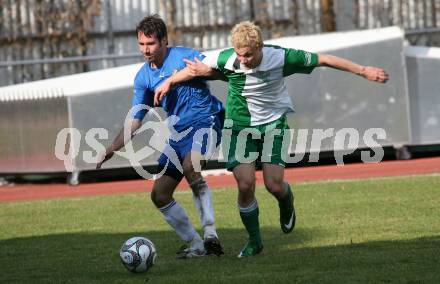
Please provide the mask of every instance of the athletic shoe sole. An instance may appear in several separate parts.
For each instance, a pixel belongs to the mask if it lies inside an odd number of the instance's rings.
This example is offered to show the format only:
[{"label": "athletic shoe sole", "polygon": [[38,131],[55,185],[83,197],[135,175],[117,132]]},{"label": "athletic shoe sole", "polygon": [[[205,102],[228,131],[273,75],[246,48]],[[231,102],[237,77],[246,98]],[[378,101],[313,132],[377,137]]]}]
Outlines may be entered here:
[{"label": "athletic shoe sole", "polygon": [[223,254],[224,254],[224,252],[223,247],[222,247],[218,238],[207,238],[204,242],[204,246],[206,251],[206,255],[214,255],[219,256]]}]

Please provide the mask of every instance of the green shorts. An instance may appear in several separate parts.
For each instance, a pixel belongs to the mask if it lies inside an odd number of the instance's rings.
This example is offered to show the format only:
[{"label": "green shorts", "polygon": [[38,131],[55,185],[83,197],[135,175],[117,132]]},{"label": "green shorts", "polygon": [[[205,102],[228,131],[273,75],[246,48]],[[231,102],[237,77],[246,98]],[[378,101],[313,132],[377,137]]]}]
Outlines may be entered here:
[{"label": "green shorts", "polygon": [[285,162],[282,157],[283,143],[283,139],[285,131],[288,127],[286,116],[285,115],[276,120],[265,124],[254,126],[236,126],[234,125],[230,128],[225,128],[223,134],[223,140],[226,135],[230,134],[230,143],[222,143],[224,157],[228,157],[226,166],[229,171],[232,171],[237,165],[251,163],[255,161],[263,163],[276,164],[285,167]]}]

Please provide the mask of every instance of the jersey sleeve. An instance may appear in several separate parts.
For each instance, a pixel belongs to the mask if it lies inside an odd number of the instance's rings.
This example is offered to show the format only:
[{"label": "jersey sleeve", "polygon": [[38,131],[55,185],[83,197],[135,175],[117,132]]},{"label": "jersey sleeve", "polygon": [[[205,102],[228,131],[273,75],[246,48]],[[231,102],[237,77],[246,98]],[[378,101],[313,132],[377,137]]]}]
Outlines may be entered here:
[{"label": "jersey sleeve", "polygon": [[198,60],[203,61],[205,57],[205,55],[194,49],[193,48],[192,57],[193,58],[189,58],[193,61],[196,59],[194,58],[200,59]]},{"label": "jersey sleeve", "polygon": [[287,76],[291,75],[295,73],[302,73],[307,74],[311,73],[318,63],[318,54],[300,50],[286,48],[285,50],[285,54],[283,72],[283,76]]},{"label": "jersey sleeve", "polygon": [[133,92],[132,105],[132,111],[131,115],[133,119],[137,119],[142,120],[145,116],[148,111],[148,108],[144,106],[153,107],[154,94],[148,87],[148,82],[146,78],[146,74],[140,70],[136,76],[134,82]]},{"label": "jersey sleeve", "polygon": [[209,53],[205,55],[204,59],[201,61],[205,64],[210,67],[214,69],[219,69],[218,64],[218,59],[221,51],[212,51],[214,52],[209,52]]}]

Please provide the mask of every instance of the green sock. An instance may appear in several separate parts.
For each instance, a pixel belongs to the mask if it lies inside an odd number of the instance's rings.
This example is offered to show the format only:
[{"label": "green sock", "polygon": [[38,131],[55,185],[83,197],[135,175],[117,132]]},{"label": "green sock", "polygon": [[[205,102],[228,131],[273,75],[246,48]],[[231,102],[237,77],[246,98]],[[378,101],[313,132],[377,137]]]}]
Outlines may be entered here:
[{"label": "green sock", "polygon": [[254,244],[259,246],[262,242],[260,233],[259,220],[259,208],[257,207],[251,211],[243,212],[240,209],[240,215],[243,223],[249,235],[249,241]]}]

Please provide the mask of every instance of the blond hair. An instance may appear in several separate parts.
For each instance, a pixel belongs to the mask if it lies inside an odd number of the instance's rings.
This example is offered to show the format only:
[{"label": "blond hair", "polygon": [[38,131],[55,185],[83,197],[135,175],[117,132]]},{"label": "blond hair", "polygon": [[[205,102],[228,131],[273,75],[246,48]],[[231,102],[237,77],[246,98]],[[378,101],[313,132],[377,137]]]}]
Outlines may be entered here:
[{"label": "blond hair", "polygon": [[263,47],[263,42],[261,33],[261,29],[253,23],[249,21],[245,21],[237,24],[233,27],[231,31],[232,39],[232,43],[233,47],[238,48],[255,46],[256,47]]}]

